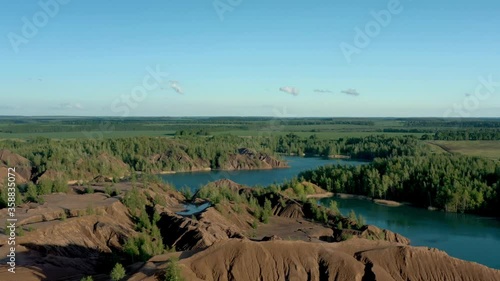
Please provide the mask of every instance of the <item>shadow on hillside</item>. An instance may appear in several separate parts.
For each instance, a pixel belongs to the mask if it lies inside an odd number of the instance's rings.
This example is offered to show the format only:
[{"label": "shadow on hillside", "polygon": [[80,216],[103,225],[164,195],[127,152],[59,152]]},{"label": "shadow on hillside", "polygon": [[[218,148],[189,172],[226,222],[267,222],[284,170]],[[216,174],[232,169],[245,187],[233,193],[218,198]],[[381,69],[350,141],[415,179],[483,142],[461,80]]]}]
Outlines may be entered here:
[{"label": "shadow on hillside", "polygon": [[82,277],[90,275],[109,274],[115,263],[120,261],[118,249],[113,249],[113,253],[106,253],[99,250],[72,244],[64,246],[56,245],[43,245],[32,243],[21,244],[30,250],[27,253],[19,255],[19,266],[40,268],[38,269],[47,277],[40,280],[80,280]]}]

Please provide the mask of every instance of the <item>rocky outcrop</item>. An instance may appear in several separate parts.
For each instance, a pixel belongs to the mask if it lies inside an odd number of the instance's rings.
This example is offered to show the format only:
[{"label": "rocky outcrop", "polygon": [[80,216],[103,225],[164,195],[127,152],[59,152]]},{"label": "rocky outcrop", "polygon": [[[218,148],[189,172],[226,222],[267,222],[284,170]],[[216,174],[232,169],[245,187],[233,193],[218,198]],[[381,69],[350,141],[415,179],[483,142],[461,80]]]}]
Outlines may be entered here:
[{"label": "rocky outcrop", "polygon": [[0,186],[3,185],[3,179],[7,178],[8,172],[9,174],[8,168],[15,168],[16,182],[19,183],[25,183],[31,180],[32,174],[32,167],[30,161],[27,159],[6,149],[0,149],[0,179],[2,179],[0,182]]},{"label": "rocky outcrop", "polygon": [[167,167],[167,171],[156,171],[162,173],[169,171],[185,172],[190,171],[199,171],[210,170],[213,168],[220,170],[243,170],[264,169],[283,168],[288,167],[286,162],[277,159],[268,154],[253,151],[246,148],[240,148],[236,153],[219,156],[216,160],[217,164],[215,165],[206,159],[194,158],[190,157],[183,149],[172,149],[160,154],[155,154],[148,158],[151,163],[157,163],[157,166]]},{"label": "rocky outcrop", "polygon": [[286,163],[277,159],[273,157],[268,154],[260,152],[256,152],[247,148],[239,148],[237,154],[233,154],[229,155],[227,160],[218,164],[220,165],[219,169],[224,170],[243,170],[262,169],[283,168],[288,167]]},{"label": "rocky outcrop", "polygon": [[[194,159],[189,156],[184,150],[176,149],[172,149],[160,154],[155,154],[149,157],[149,161],[153,163],[160,162],[159,166],[167,166],[170,170],[179,172],[196,171],[201,171],[205,170],[210,169],[210,161],[203,159]],[[175,166],[171,164],[175,162]],[[163,171],[157,171],[160,172],[165,172]]]},{"label": "rocky outcrop", "polygon": [[[32,204],[21,205],[17,210],[17,227],[24,229],[24,234],[16,237],[16,266],[19,270],[18,280],[80,280],[82,276],[94,274],[101,271],[101,267],[108,267],[114,252],[119,252],[126,239],[135,234],[134,224],[128,214],[127,208],[116,198],[110,198],[103,194],[70,195],[66,194],[53,194],[44,196],[46,202],[42,205]],[[6,244],[7,238],[3,233],[0,237],[0,255],[5,258],[10,246]],[[0,268],[0,280],[12,273],[2,272],[5,268]],[[0,212],[0,219],[5,220],[7,214],[5,209]],[[5,264],[5,259],[1,259],[2,264]]]},{"label": "rocky outcrop", "polygon": [[196,250],[203,249],[216,243],[231,238],[241,238],[245,237],[241,229],[234,225],[213,208],[209,208],[197,219],[187,218],[170,212],[166,212],[162,214],[158,225],[164,238],[165,244],[170,245],[179,250]]}]

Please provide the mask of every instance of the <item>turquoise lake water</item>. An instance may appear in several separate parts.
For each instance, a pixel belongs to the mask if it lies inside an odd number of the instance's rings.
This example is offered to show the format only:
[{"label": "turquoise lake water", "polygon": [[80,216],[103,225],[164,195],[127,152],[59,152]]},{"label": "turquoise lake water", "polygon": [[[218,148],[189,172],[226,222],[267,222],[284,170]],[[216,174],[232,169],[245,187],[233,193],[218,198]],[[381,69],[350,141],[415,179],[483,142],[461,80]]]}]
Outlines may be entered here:
[{"label": "turquoise lake water", "polygon": [[[351,209],[365,217],[367,223],[399,233],[409,238],[413,246],[424,246],[436,248],[446,251],[450,255],[462,259],[477,262],[500,270],[500,220],[496,219],[463,214],[458,214],[430,211],[409,206],[391,207],[375,204],[367,200],[345,199],[334,198],[339,204],[341,212],[346,216]],[[258,185],[265,186],[275,183],[280,183],[295,176],[302,171],[328,164],[361,165],[367,163],[353,160],[341,160],[295,157],[285,157],[291,168],[283,169],[240,171],[217,171],[182,173],[162,175],[164,180],[173,184],[178,188],[189,187],[194,191],[209,182],[224,178],[232,180],[238,183],[253,186]],[[328,204],[329,198],[319,200],[323,204]]]}]

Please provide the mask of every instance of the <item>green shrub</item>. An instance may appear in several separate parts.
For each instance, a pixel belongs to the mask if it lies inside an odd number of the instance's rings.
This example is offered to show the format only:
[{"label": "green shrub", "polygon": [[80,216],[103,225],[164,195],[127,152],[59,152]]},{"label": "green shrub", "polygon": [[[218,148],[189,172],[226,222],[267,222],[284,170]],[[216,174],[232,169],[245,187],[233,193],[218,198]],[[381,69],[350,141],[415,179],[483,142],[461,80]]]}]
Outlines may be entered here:
[{"label": "green shrub", "polygon": [[269,219],[273,214],[272,204],[271,201],[266,198],[265,200],[263,212],[262,210],[261,214],[260,221],[267,224],[269,221]]},{"label": "green shrub", "polygon": [[365,225],[366,223],[366,222],[364,218],[361,214],[359,214],[357,220],[357,224],[358,228],[359,228]]},{"label": "green shrub", "polygon": [[123,198],[123,203],[133,212],[144,209],[147,203],[147,200],[142,192],[141,193],[137,187],[133,187],[132,189],[127,192]]},{"label": "green shrub", "polygon": [[329,209],[336,215],[340,215],[340,211],[339,211],[337,202],[335,200],[331,200],[329,205]]},{"label": "green shrub", "polygon": [[342,230],[343,228],[342,222],[340,220],[337,225],[337,229]]},{"label": "green shrub", "polygon": [[26,196],[27,200],[31,201],[32,202],[37,202],[38,200],[38,193],[36,185],[31,182],[29,183],[28,183],[25,196]]},{"label": "green shrub", "polygon": [[341,236],[341,240],[344,241],[351,239],[353,236],[352,234],[343,233]]},{"label": "green shrub", "polygon": [[305,194],[314,194],[316,191],[312,185],[306,185],[304,190]]},{"label": "green shrub", "polygon": [[93,280],[92,276],[88,276],[84,277],[81,279],[79,280],[82,281],[93,281]]},{"label": "green shrub", "polygon": [[104,191],[107,195],[112,196],[113,196],[112,193],[113,195],[113,190],[111,186],[107,185],[106,185],[104,189]]},{"label": "green shrub", "polygon": [[57,193],[61,192],[62,193],[67,193],[69,190],[69,188],[67,184],[64,180],[58,180],[53,182],[52,191],[52,192]]},{"label": "green shrub", "polygon": [[37,191],[38,195],[42,195],[51,194],[53,185],[51,181],[47,180],[43,180],[39,182],[37,186]]},{"label": "green shrub", "polygon": [[164,197],[159,194],[156,194],[153,199],[153,203],[156,205],[165,206],[167,205],[166,200]]},{"label": "green shrub", "polygon": [[279,202],[282,208],[285,208],[286,206],[286,198],[285,200],[282,196],[279,200]]},{"label": "green shrub", "polygon": [[110,274],[111,280],[114,281],[119,281],[123,279],[125,277],[126,273],[124,268],[120,263],[116,263]]},{"label": "green shrub", "polygon": [[355,212],[353,211],[355,210],[351,210],[348,215],[348,219],[352,222],[357,222],[357,217]]},{"label": "green shrub", "polygon": [[256,220],[254,220],[252,224],[252,228],[255,229],[259,228],[258,227],[258,221]]},{"label": "green shrub", "polygon": [[88,205],[86,209],[86,214],[89,215],[94,215],[96,213],[94,207],[93,209],[92,205]]},{"label": "green shrub", "polygon": [[95,191],[93,187],[89,185],[89,186],[86,187],[84,191],[85,193],[89,194],[93,194]]},{"label": "green shrub", "polygon": [[178,265],[178,259],[174,258],[171,258],[169,263],[165,271],[165,276],[164,280],[167,281],[182,281],[186,280],[181,276],[181,271]]},{"label": "green shrub", "polygon": [[183,187],[180,192],[183,194],[186,199],[190,200],[193,196],[191,189],[188,187]]},{"label": "green shrub", "polygon": [[144,230],[137,236],[128,238],[123,247],[123,251],[131,257],[132,261],[138,259],[142,261],[146,261],[153,256],[163,254],[167,250],[162,241],[162,237],[159,228],[155,225],[153,225],[150,231]]}]

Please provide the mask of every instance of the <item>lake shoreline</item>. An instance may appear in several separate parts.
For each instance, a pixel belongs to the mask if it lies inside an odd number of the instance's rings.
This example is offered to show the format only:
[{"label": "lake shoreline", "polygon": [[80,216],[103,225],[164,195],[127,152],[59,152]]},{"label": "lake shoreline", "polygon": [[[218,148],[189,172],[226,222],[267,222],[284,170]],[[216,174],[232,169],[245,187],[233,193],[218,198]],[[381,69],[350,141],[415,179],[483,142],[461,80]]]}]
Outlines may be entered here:
[{"label": "lake shoreline", "polygon": [[[407,205],[405,206],[410,206],[413,205],[407,202],[400,202],[392,200],[380,199],[375,199],[371,197],[363,195],[350,194],[344,193],[333,193],[332,197],[335,197],[345,199],[354,199],[370,201],[376,204],[392,207],[397,207]],[[326,198],[324,197],[319,197],[322,198]]]}]

